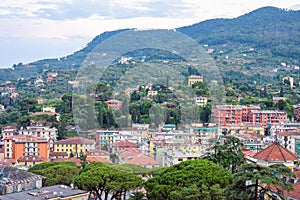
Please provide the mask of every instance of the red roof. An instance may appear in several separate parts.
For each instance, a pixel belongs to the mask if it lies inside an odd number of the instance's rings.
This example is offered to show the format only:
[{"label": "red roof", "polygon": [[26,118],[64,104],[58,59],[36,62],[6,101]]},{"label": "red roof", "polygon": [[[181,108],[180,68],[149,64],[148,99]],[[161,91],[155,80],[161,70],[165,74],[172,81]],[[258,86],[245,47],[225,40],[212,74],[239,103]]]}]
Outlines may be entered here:
[{"label": "red roof", "polygon": [[288,131],[286,132],[280,132],[276,133],[276,135],[283,136],[291,136],[296,135],[294,136],[300,135],[300,132],[296,132]]},{"label": "red roof", "polygon": [[18,129],[14,126],[6,126],[2,128],[5,129],[16,129],[14,130]]},{"label": "red roof", "polygon": [[133,149],[126,149],[128,150],[124,150],[119,153],[120,158],[124,161],[124,163],[130,164],[134,164],[143,166],[148,165],[155,166],[160,164],[157,161],[150,157],[146,155],[139,151],[133,151]]},{"label": "red roof", "polygon": [[83,153],[84,155],[91,156],[108,156],[111,154],[107,151],[102,150],[94,149],[96,150],[92,150],[84,152]]},{"label": "red roof", "polygon": [[112,161],[98,156],[87,156],[86,161],[91,162],[101,162],[112,163]]},{"label": "red roof", "polygon": [[53,156],[68,156],[68,153],[66,152],[50,152],[50,154],[48,155]]},{"label": "red roof", "polygon": [[120,141],[115,143],[114,142],[113,147],[120,147],[127,148],[125,147],[138,148],[139,146],[139,145],[135,143],[127,141]]},{"label": "red roof", "polygon": [[284,161],[284,162],[288,161],[292,161],[297,160],[297,158],[293,153],[286,149],[277,142],[274,143],[263,150],[257,153],[253,156],[254,158],[263,160],[268,161]]},{"label": "red roof", "polygon": [[19,162],[41,162],[45,161],[45,158],[41,156],[37,155],[26,155],[28,156],[23,156],[16,160]]},{"label": "red roof", "polygon": [[18,161],[15,159],[3,159],[1,160],[0,161],[0,165],[4,165],[8,166],[12,163],[16,163]]},{"label": "red roof", "polygon": [[77,136],[75,137],[71,137],[64,140],[60,140],[54,143],[55,144],[95,144],[95,141],[93,140],[82,137],[77,137]]}]

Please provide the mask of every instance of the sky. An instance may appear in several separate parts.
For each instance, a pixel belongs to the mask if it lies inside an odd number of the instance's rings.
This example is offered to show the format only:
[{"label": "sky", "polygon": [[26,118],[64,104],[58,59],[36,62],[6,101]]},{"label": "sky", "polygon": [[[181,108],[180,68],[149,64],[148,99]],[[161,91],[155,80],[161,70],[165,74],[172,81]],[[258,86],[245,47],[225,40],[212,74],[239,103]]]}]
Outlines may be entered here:
[{"label": "sky", "polygon": [[167,29],[190,25],[209,19],[220,18],[234,18],[261,7],[267,6],[271,6],[296,10],[300,10],[300,2],[296,0],[203,0],[106,0],[4,0],[0,0],[0,67],[10,67],[14,64],[22,63],[26,63],[45,58],[56,58],[65,56],[84,47],[90,41],[96,36],[106,31],[116,30],[122,28],[165,28]]}]

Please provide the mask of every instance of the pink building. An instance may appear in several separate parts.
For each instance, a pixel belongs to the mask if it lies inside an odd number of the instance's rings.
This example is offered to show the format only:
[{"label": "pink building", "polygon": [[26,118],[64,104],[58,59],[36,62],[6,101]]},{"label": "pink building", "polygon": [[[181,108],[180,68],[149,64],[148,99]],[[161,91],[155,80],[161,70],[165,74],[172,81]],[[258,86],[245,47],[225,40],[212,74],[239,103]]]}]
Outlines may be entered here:
[{"label": "pink building", "polygon": [[287,117],[287,113],[285,111],[271,110],[251,110],[249,113],[249,120],[254,124],[260,124],[264,126],[264,128],[267,128],[269,123],[279,123],[286,122],[288,121]]}]

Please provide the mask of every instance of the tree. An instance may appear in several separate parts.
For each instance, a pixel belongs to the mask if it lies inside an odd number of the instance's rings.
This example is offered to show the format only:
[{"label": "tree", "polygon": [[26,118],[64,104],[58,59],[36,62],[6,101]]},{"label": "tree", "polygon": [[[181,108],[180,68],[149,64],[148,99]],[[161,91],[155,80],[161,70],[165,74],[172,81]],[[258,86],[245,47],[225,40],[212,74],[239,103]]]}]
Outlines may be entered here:
[{"label": "tree", "polygon": [[115,169],[112,167],[105,165],[101,163],[93,163],[86,166],[84,170],[79,175],[75,177],[74,181],[77,186],[81,189],[89,191],[97,198],[107,200],[110,194],[110,199],[126,199],[126,193],[130,190],[135,189],[142,185],[143,181],[140,177],[134,174],[119,170]]},{"label": "tree", "polygon": [[23,99],[19,104],[21,108],[21,110],[26,110],[27,112],[28,113],[33,111],[38,103],[38,101],[34,98],[25,98],[27,99]]},{"label": "tree", "polygon": [[265,196],[269,196],[270,199],[285,199],[282,191],[289,191],[292,189],[292,185],[284,181],[283,177],[290,177],[295,176],[289,168],[282,164],[272,165],[268,167],[261,166],[256,164],[243,164],[233,176],[233,182],[225,189],[226,195],[226,199],[231,200],[241,199],[246,200],[251,200],[264,199]]},{"label": "tree", "polygon": [[212,147],[214,150],[214,155],[212,155],[206,158],[208,159],[223,167],[227,169],[230,169],[233,174],[236,171],[238,167],[245,163],[245,160],[244,155],[242,152],[242,148],[243,144],[238,138],[231,136],[225,138],[224,144],[220,144],[220,142],[216,142],[216,144]]},{"label": "tree", "polygon": [[159,171],[154,177],[148,180],[145,184],[145,188],[147,191],[147,198],[150,200],[165,200],[176,199],[180,200],[187,199],[202,199],[223,199],[224,195],[223,190],[226,186],[230,184],[231,178],[231,173],[225,169],[217,165],[210,161],[206,160],[188,160]]},{"label": "tree", "polygon": [[145,200],[146,198],[145,199],[145,194],[141,192],[135,192],[131,194],[128,200]]},{"label": "tree", "polygon": [[45,186],[58,185],[56,184],[70,185],[73,181],[73,177],[74,179],[75,175],[79,174],[79,168],[75,166],[75,163],[71,162],[60,162],[62,163],[54,162],[50,162],[48,163],[44,163],[36,165],[29,169],[28,171],[37,174],[47,177],[43,180],[43,185]]}]

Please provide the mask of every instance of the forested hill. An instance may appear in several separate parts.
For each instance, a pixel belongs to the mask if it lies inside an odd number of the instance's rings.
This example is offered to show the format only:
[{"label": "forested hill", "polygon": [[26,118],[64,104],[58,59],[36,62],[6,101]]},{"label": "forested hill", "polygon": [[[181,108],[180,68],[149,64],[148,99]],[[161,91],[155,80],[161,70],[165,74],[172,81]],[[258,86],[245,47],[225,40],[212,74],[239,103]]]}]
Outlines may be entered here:
[{"label": "forested hill", "polygon": [[[216,19],[204,21],[193,25],[179,28],[177,30],[197,40],[200,44],[207,45],[215,50],[213,56],[219,64],[224,66],[223,58],[227,56],[232,57],[242,57],[249,49],[253,49],[248,60],[254,59],[258,62],[260,66],[273,66],[283,61],[291,65],[299,65],[300,46],[300,11],[289,11],[272,7],[264,7],[239,17],[232,19]],[[28,77],[35,76],[44,70],[58,70],[78,68],[89,52],[104,40],[118,33],[129,29],[123,29],[104,33],[95,37],[85,48],[70,55],[59,59],[46,59],[38,61],[25,65],[21,63],[14,65],[14,70],[8,69],[0,69],[0,81],[15,80],[22,77]],[[223,52],[221,56],[215,52]],[[231,64],[226,60],[226,66]],[[226,45],[226,49],[222,48]],[[242,64],[250,62],[243,62]]]},{"label": "forested hill", "polygon": [[209,20],[190,26],[183,27],[178,29],[177,30],[197,40],[199,43],[213,45],[232,43],[236,45],[250,45],[254,48],[261,48],[275,56],[279,56],[286,57],[287,60],[296,59],[299,63],[300,48],[298,48],[300,43],[300,11],[289,11],[272,7],[264,7],[251,12],[242,16],[232,19],[217,19]]}]

